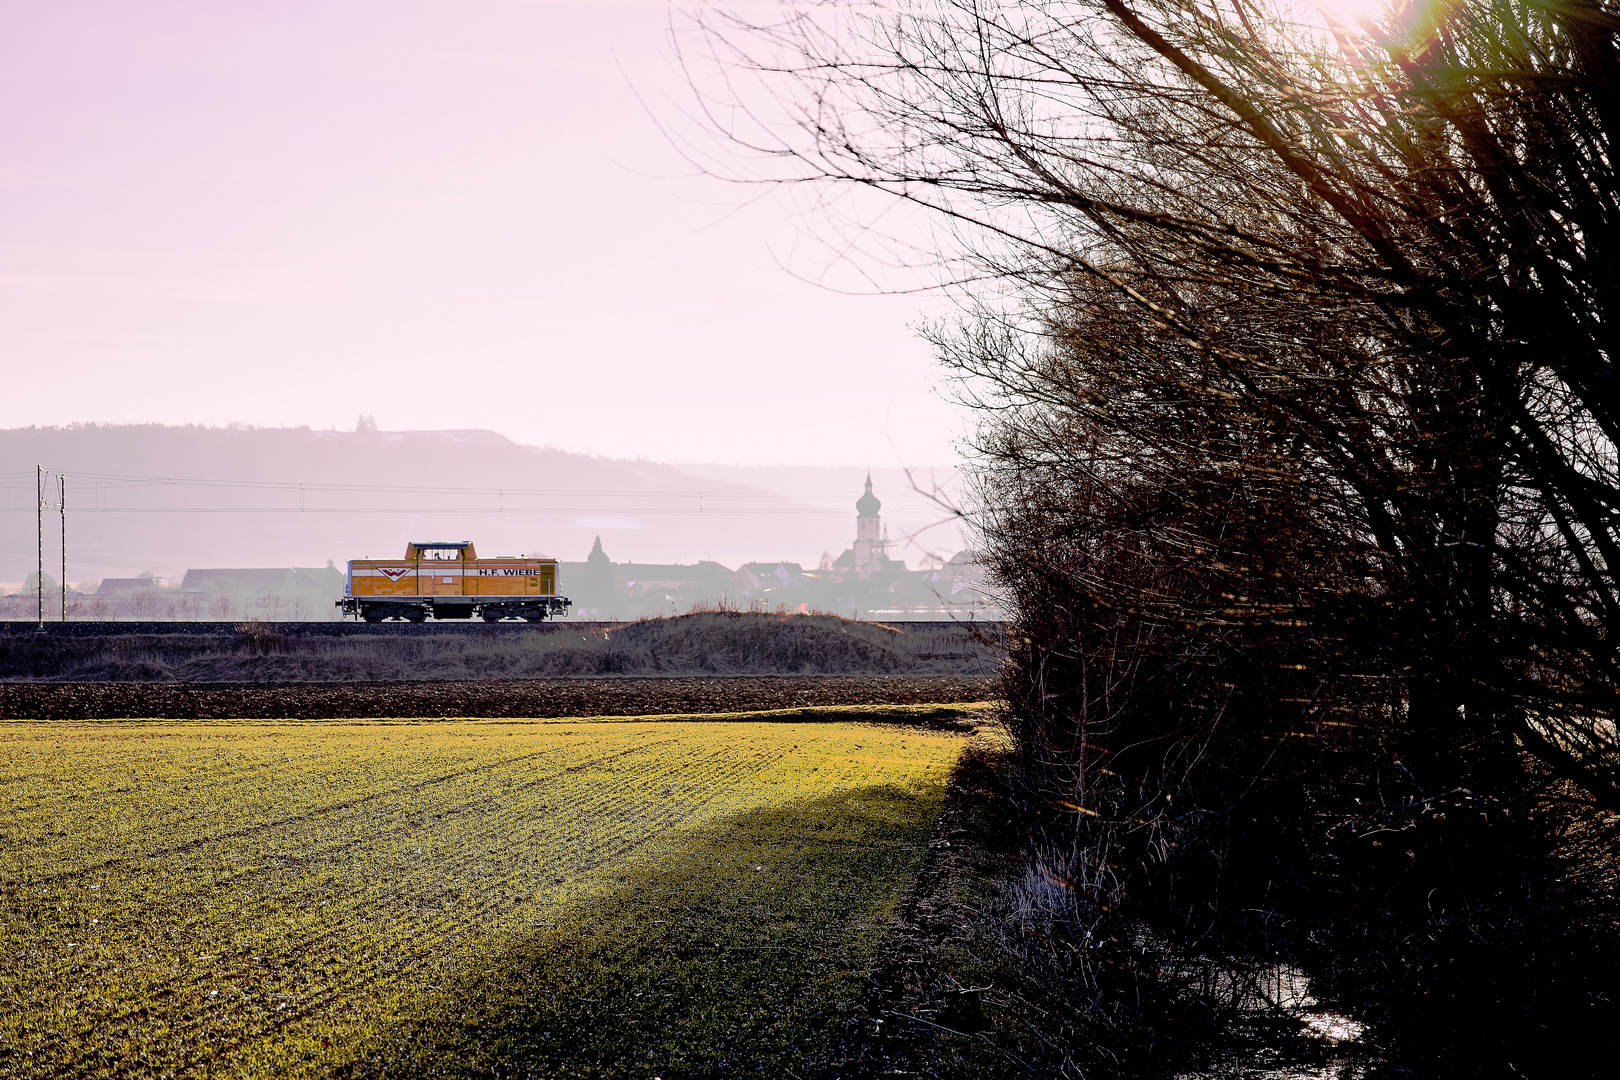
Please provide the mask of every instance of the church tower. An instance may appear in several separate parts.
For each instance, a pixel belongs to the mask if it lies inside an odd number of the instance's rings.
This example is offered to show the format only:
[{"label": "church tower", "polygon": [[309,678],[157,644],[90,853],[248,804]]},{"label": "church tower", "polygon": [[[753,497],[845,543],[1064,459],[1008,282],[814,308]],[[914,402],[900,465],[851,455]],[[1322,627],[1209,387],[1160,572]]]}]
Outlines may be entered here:
[{"label": "church tower", "polygon": [[865,492],[857,501],[856,537],[853,547],[853,568],[858,575],[864,577],[874,570],[882,568],[886,544],[882,537],[880,518],[881,502],[873,493],[871,476],[867,476],[865,484]]},{"label": "church tower", "polygon": [[594,609],[598,619],[619,618],[620,610],[615,582],[614,565],[603,549],[600,536],[597,536],[583,567],[573,595],[579,614]]}]

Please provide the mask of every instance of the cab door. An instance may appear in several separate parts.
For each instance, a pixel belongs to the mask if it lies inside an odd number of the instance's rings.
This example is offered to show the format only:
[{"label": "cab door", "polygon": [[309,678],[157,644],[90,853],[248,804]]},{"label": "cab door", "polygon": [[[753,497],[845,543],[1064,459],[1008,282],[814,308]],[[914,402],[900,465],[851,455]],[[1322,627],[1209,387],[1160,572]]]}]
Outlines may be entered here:
[{"label": "cab door", "polygon": [[420,595],[438,596],[463,594],[465,565],[464,552],[460,551],[451,552],[446,549],[430,549],[419,559],[418,582]]}]

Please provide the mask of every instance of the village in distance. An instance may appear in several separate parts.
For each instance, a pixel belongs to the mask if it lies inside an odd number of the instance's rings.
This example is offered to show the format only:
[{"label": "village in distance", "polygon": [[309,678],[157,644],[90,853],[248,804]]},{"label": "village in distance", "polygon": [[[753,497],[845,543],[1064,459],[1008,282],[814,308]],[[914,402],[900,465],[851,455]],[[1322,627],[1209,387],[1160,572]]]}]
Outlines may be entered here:
[{"label": "village in distance", "polygon": [[[950,620],[1000,618],[979,566],[965,549],[946,559],[925,556],[917,569],[896,558],[881,519],[881,504],[868,477],[865,490],[856,502],[855,539],[838,557],[826,553],[815,567],[791,561],[746,562],[734,568],[712,560],[683,563],[614,562],[597,535],[585,560],[559,562],[560,591],[572,601],[570,617],[602,621],[631,620],[709,610],[833,614],[860,619]],[[101,621],[333,621],[345,618],[337,608],[346,588],[346,570],[330,560],[321,567],[191,568],[178,583],[150,573],[67,586],[67,594],[49,572],[43,577],[46,618]],[[37,573],[0,601],[0,618],[19,621],[34,618],[40,609]]]}]

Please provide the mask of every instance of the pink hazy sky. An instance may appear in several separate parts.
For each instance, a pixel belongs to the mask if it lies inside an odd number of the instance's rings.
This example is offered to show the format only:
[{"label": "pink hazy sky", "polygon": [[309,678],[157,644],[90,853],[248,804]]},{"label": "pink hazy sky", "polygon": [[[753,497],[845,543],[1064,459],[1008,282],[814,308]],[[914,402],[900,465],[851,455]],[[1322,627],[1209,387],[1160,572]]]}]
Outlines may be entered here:
[{"label": "pink hazy sky", "polygon": [[682,90],[665,36],[669,12],[661,2],[563,3],[546,0],[278,0],[0,1],[0,427],[104,421],[352,427],[361,412],[390,429],[490,428],[524,442],[617,456],[746,464],[948,464],[961,413],[939,397],[929,350],[908,327],[938,304],[916,296],[843,296],[781,269],[816,270],[792,201],[690,175],[646,109],[672,120]]}]

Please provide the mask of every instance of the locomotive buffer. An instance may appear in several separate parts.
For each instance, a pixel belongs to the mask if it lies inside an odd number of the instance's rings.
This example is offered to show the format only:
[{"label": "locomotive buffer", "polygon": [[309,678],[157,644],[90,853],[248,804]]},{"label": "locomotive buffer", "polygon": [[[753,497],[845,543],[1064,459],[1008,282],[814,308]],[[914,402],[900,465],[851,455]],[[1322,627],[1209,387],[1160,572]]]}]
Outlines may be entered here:
[{"label": "locomotive buffer", "polygon": [[429,619],[469,619],[478,616],[488,623],[514,617],[536,622],[567,613],[571,600],[557,594],[558,562],[548,558],[506,557],[479,559],[471,541],[451,542],[415,542],[408,544],[404,558],[396,560],[350,560],[344,598],[336,602],[342,611],[376,623],[393,617],[419,623]]}]

